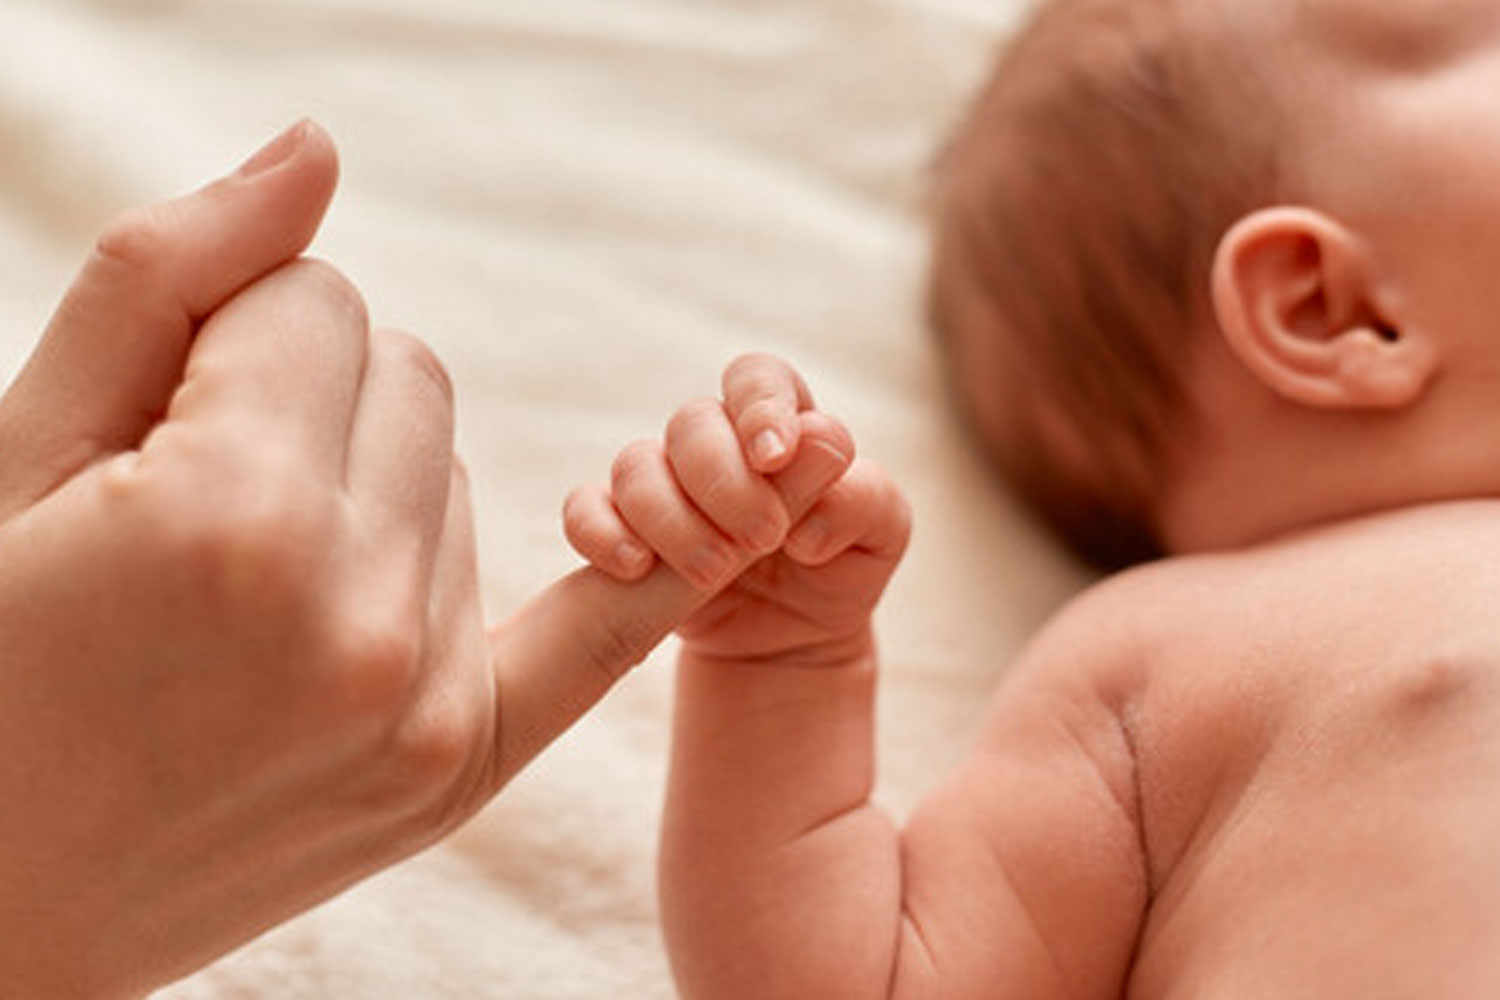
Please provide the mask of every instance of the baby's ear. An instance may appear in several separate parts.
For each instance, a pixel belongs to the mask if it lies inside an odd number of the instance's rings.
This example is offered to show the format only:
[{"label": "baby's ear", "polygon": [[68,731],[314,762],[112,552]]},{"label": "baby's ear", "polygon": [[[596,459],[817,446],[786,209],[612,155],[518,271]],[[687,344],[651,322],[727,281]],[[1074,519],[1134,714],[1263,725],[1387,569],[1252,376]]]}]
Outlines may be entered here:
[{"label": "baby's ear", "polygon": [[1398,319],[1382,308],[1366,248],[1355,233],[1324,214],[1308,208],[1283,206],[1258,210],[1241,219],[1222,237],[1213,262],[1211,292],[1217,327],[1241,363],[1266,386],[1286,399],[1311,407],[1354,410],[1399,409],[1418,401],[1438,369],[1436,345],[1418,330],[1403,329]]}]

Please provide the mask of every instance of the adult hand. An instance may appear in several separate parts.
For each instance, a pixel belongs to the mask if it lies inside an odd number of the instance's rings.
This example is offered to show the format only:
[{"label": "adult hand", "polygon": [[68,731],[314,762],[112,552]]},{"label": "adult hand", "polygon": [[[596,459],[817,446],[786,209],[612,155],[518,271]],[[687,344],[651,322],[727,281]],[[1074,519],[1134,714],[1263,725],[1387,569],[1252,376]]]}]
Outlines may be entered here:
[{"label": "adult hand", "polygon": [[668,571],[627,586],[585,569],[563,580],[488,634],[482,624],[467,485],[452,452],[452,390],[439,362],[412,337],[370,329],[358,292],[328,265],[301,259],[336,186],[336,153],[323,131],[304,123],[276,140],[237,172],[184,199],[127,214],[105,231],[30,361],[0,403],[0,964],[9,994],[63,998],[136,996],[190,971],[369,873],[431,843],[473,812],[705,598]]}]

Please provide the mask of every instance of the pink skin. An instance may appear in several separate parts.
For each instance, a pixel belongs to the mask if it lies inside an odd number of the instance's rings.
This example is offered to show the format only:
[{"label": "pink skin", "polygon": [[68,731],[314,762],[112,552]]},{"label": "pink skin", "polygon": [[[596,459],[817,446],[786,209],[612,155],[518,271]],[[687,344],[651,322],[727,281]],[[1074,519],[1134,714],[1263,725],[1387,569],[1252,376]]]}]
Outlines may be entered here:
[{"label": "pink skin", "polygon": [[[685,998],[917,998],[1476,997],[1500,995],[1500,803],[1500,634],[1494,609],[1500,585],[1500,363],[1495,341],[1499,256],[1500,7],[1490,0],[1212,0],[1183,6],[1223,43],[1246,46],[1286,94],[1293,133],[1280,148],[1300,197],[1246,216],[1222,240],[1212,279],[1214,320],[1184,363],[1201,413],[1162,512],[1169,541],[1191,553],[1102,583],[1057,615],[1008,671],[967,757],[901,827],[872,804],[875,655],[868,617],[906,538],[906,509],[885,477],[857,465],[804,520],[789,512],[787,538],[684,625],[661,871],[663,929],[678,985]],[[746,397],[731,389],[720,404],[692,404],[680,411],[664,444],[628,448],[611,490],[595,490],[569,507],[573,544],[603,567],[622,545],[654,553],[612,570],[625,579],[656,558],[708,590],[724,585],[703,553],[747,543],[777,507],[758,482]],[[763,371],[781,417],[814,413],[786,367],[764,359],[736,363]],[[809,549],[821,514],[828,546]]]},{"label": "pink skin", "polygon": [[[712,590],[720,583],[735,544],[763,555],[780,548],[789,526],[786,511],[767,478],[790,464],[802,437],[802,419],[819,420],[802,378],[769,356],[741,358],[724,373],[725,403],[707,399],[682,407],[667,426],[664,442],[642,441],[623,449],[615,463],[609,488],[594,485],[577,488],[565,504],[565,527],[571,544],[590,561],[625,582],[645,577],[658,557],[701,588]],[[732,453],[738,461],[724,461]]]},{"label": "pink skin", "polygon": [[[723,373],[723,400],[700,400],[683,405],[668,421],[662,441],[640,441],[623,449],[614,465],[611,485],[579,487],[568,499],[564,514],[566,536],[580,554],[621,581],[638,580],[659,561],[713,599],[678,627],[692,653],[707,655],[801,656],[818,645],[863,640],[875,601],[905,548],[909,521],[906,505],[890,481],[870,463],[856,462],[810,501],[788,494],[789,477],[809,461],[808,452],[829,448],[825,440],[848,441],[839,422],[817,410],[802,378],[782,360],[762,354],[737,358]],[[772,435],[776,446],[761,451]]]}]

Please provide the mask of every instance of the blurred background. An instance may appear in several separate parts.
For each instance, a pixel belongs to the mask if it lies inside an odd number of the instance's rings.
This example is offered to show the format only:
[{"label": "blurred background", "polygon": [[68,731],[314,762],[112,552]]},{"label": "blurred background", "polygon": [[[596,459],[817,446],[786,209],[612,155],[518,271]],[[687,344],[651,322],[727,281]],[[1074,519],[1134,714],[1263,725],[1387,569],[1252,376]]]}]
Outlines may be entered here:
[{"label": "blurred background", "polygon": [[[487,608],[496,618],[574,564],[559,531],[560,500],[575,482],[603,476],[621,444],[655,432],[679,402],[716,391],[721,366],[742,349],[775,350],[801,366],[821,401],[907,489],[918,517],[914,546],[883,607],[882,798],[904,812],[960,752],[989,691],[1019,644],[1082,580],[998,494],[953,427],[920,313],[927,166],[1023,2],[1018,0],[8,0],[0,5],[0,376],[15,373],[99,228],[119,210],[200,186],[302,115],[318,119],[341,145],[344,183],[315,248],[362,287],[376,321],[421,334],[449,364],[458,391],[460,448],[473,472]],[[665,998],[673,995],[655,926],[654,847],[667,744],[671,651],[666,647],[467,828],[440,847],[363,885],[165,994],[171,997]]]}]

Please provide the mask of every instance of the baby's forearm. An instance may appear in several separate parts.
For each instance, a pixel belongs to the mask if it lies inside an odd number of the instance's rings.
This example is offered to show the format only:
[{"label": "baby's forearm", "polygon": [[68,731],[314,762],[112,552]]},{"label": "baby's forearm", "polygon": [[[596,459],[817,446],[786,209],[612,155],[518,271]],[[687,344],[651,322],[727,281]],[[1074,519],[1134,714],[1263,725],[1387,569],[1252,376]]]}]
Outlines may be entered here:
[{"label": "baby's forearm", "polygon": [[867,638],[835,662],[731,661],[684,653],[679,671],[672,770],[663,841],[662,886],[664,927],[680,989],[686,998],[884,997],[889,987],[901,913],[901,882],[897,832],[887,817],[871,805],[875,672],[873,642]]}]

